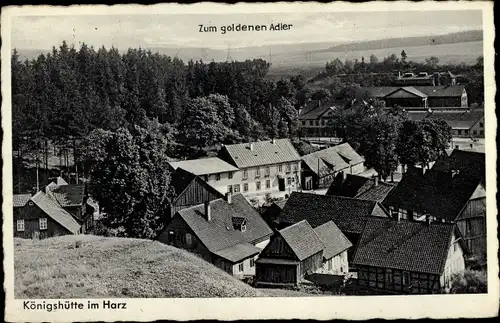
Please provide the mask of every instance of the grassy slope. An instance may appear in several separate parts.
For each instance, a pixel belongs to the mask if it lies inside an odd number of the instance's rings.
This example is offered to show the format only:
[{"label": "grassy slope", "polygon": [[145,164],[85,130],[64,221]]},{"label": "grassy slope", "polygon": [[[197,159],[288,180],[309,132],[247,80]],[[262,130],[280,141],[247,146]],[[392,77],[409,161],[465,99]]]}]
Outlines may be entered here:
[{"label": "grassy slope", "polygon": [[[303,296],[307,294],[290,291],[277,291],[269,292],[252,288],[192,254],[158,242],[136,239],[110,238],[81,236],[65,236],[38,241],[15,239],[15,298],[76,298],[99,297],[145,297],[149,298],[174,297],[240,297],[263,296]],[[81,241],[81,247],[75,248],[75,241]]]}]

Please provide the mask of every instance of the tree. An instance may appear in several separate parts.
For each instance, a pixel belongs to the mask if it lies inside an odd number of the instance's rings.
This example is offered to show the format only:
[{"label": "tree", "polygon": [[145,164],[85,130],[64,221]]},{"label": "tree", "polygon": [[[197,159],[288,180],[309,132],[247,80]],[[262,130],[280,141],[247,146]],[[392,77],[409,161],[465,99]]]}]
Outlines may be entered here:
[{"label": "tree", "polygon": [[487,275],[486,271],[465,270],[462,274],[457,274],[452,277],[451,283],[452,287],[451,288],[450,293],[454,294],[477,293],[488,293],[487,289],[488,285]]},{"label": "tree", "polygon": [[164,216],[169,200],[174,195],[170,185],[170,174],[168,170],[167,143],[164,138],[139,127],[134,127],[132,133],[123,127],[114,132],[105,132],[98,130],[89,136],[100,139],[96,142],[88,141],[90,153],[95,162],[90,171],[90,182],[89,189],[91,196],[98,201],[104,215],[104,222],[109,228],[120,229],[120,235],[138,238],[155,238],[163,228],[166,220]]},{"label": "tree", "polygon": [[336,58],[336,59],[326,63],[326,67],[325,68],[328,75],[335,75],[344,72],[344,64],[340,59]]},{"label": "tree", "polygon": [[405,51],[403,50],[402,49],[401,56],[401,61],[404,63],[406,63],[407,55]]},{"label": "tree", "polygon": [[315,90],[312,94],[311,99],[314,100],[328,100],[331,96],[331,94],[327,89],[322,88]]},{"label": "tree", "polygon": [[437,68],[437,67],[439,63],[439,59],[437,57],[433,56],[429,57],[430,58],[425,59],[425,62],[427,66],[433,69]]},{"label": "tree", "polygon": [[379,61],[377,57],[378,56],[376,56],[373,54],[371,54],[370,57],[370,64],[373,65],[377,64]]}]

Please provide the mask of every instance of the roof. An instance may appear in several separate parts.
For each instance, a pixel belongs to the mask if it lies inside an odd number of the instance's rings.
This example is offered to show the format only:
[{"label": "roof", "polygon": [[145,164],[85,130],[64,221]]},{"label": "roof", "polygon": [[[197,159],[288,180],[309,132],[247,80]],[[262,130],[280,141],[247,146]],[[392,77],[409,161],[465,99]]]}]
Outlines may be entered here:
[{"label": "roof", "polygon": [[[298,161],[300,160],[300,156],[293,146],[289,139],[275,139],[274,144],[271,140],[229,145],[225,145],[222,149],[222,151],[227,153],[236,167],[241,168],[253,167],[257,166],[275,164]],[[252,144],[253,150],[249,149]]]},{"label": "roof", "polygon": [[68,185],[68,184],[63,178],[59,176],[59,177],[56,178],[56,183],[54,184],[59,185]]},{"label": "roof", "polygon": [[293,251],[299,260],[301,261],[319,252],[323,251],[324,246],[321,240],[317,234],[306,220],[303,220],[299,222],[285,228],[279,231],[279,233],[287,243]]},{"label": "roof", "polygon": [[380,181],[379,180],[376,186],[376,179],[351,174],[347,174],[345,179],[340,186],[338,182],[333,182],[330,186],[326,194],[327,195],[335,195],[356,198],[381,202],[384,200],[387,195],[396,185]]},{"label": "roof", "polygon": [[306,164],[311,171],[321,176],[327,175],[334,172],[347,168],[351,165],[355,165],[364,162],[364,158],[359,155],[347,142],[342,144],[308,154],[301,157],[302,161]]},{"label": "roof", "polygon": [[459,169],[463,177],[465,175],[468,177],[474,178],[478,178],[481,180],[482,184],[486,184],[486,173],[485,152],[479,152],[471,151],[460,149],[454,149],[450,155],[437,161],[432,167],[432,171],[442,171],[446,172],[455,169]]},{"label": "roof", "polygon": [[226,162],[219,158],[215,157],[209,158],[203,158],[191,160],[187,160],[174,162],[170,162],[170,164],[175,170],[179,167],[192,173],[196,175],[201,175],[214,174],[226,172],[231,172],[238,171],[238,169],[232,165]]},{"label": "roof", "polygon": [[[219,199],[215,200],[210,203],[211,213],[211,220],[207,222],[203,204],[183,209],[177,212],[176,215],[181,217],[210,252],[217,254],[223,250],[239,244],[250,243],[270,236],[273,232],[259,214],[248,202],[243,195],[237,194],[232,197],[232,203],[228,204],[224,199]],[[240,217],[246,219],[246,229],[244,232],[234,229],[233,224],[233,217]],[[236,257],[235,253],[238,249],[242,253],[238,255],[243,259],[247,257],[248,248],[238,247],[239,248],[227,250],[221,253],[226,254],[230,253],[233,261]]]},{"label": "roof", "polygon": [[[465,86],[461,85],[447,85],[445,86],[412,86],[412,88],[416,90],[430,98],[435,97],[461,97]],[[358,91],[363,92],[368,92],[374,97],[384,97],[389,94],[394,92],[402,88],[409,88],[409,87],[397,86],[386,86],[382,87],[364,87],[359,89]]]},{"label": "roof", "polygon": [[57,185],[50,185],[46,187],[50,195],[54,197],[57,202],[63,207],[82,206],[84,201],[85,191],[85,184],[73,184]]},{"label": "roof", "polygon": [[[438,165],[438,169],[434,169],[434,167],[423,175],[417,174],[406,173],[396,187],[387,196],[382,203],[387,206],[392,206],[396,208],[401,208],[424,214],[429,214],[438,218],[442,218],[452,222],[457,218],[482,180],[477,176],[470,176],[461,171],[456,175],[452,177],[451,171],[438,170],[441,166]],[[441,163],[437,161],[435,165]]]},{"label": "roof", "polygon": [[30,200],[31,196],[31,194],[14,194],[13,197],[13,207],[21,207],[25,206],[28,201]]},{"label": "roof", "polygon": [[171,179],[170,183],[174,190],[175,196],[174,201],[182,196],[182,194],[193,181],[196,181],[208,191],[216,196],[223,197],[223,194],[207,183],[196,175],[180,167],[176,168],[171,174]]},{"label": "roof", "polygon": [[410,86],[406,87],[402,87],[395,90],[387,94],[386,96],[391,96],[401,90],[403,91],[422,98],[427,98],[427,95],[423,93],[414,87],[413,86]]},{"label": "roof", "polygon": [[474,109],[469,111],[457,111],[453,112],[449,111],[434,111],[430,113],[428,112],[419,112],[409,113],[408,116],[409,119],[416,121],[422,120],[426,118],[434,119],[441,118],[445,120],[453,129],[469,129],[479,121],[484,118],[484,109]]},{"label": "roof", "polygon": [[285,206],[279,216],[279,223],[294,223],[306,220],[314,227],[319,226],[329,221],[333,221],[338,226],[342,232],[361,233],[367,218],[371,216],[376,216],[387,217],[386,212],[374,201],[365,200],[336,196],[332,196],[298,192],[292,192]]},{"label": "roof", "polygon": [[284,209],[283,208],[285,205],[288,199],[284,199],[277,201],[273,202],[273,204],[277,205],[280,209]]},{"label": "roof", "polygon": [[239,243],[230,247],[214,252],[217,256],[221,257],[235,263],[243,259],[251,257],[256,255],[260,253],[261,249],[260,249],[249,243]]},{"label": "roof", "polygon": [[35,204],[45,213],[54,220],[64,227],[69,231],[74,234],[78,233],[80,229],[80,225],[74,218],[71,214],[58,205],[50,198],[44,193],[40,191],[31,198],[34,204]]},{"label": "roof", "polygon": [[345,105],[343,103],[339,103],[332,100],[320,103],[318,100],[316,100],[309,103],[301,112],[299,116],[299,120],[314,120],[319,118],[329,110],[335,110],[337,107]]},{"label": "roof", "polygon": [[391,219],[383,219],[371,218],[367,221],[354,256],[353,264],[396,269],[441,275],[444,269],[451,243],[452,235],[455,228],[453,224],[437,223],[428,224],[424,222],[404,221],[397,222]]},{"label": "roof", "polygon": [[352,247],[352,244],[336,225],[331,221],[329,221],[313,229],[324,244],[323,257],[327,260],[337,255],[351,247]]}]

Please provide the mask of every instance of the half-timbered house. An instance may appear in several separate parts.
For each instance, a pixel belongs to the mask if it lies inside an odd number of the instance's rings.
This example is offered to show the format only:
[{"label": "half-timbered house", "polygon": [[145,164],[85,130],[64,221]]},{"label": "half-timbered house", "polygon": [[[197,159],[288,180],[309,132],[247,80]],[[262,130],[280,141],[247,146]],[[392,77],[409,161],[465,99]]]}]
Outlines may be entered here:
[{"label": "half-timbered house", "polygon": [[371,218],[367,221],[353,259],[352,263],[357,272],[356,283],[363,289],[384,293],[411,294],[427,294],[440,293],[450,288],[453,275],[462,273],[465,269],[465,247],[459,231],[453,223],[435,223],[431,221],[425,222],[399,221],[394,219]]}]

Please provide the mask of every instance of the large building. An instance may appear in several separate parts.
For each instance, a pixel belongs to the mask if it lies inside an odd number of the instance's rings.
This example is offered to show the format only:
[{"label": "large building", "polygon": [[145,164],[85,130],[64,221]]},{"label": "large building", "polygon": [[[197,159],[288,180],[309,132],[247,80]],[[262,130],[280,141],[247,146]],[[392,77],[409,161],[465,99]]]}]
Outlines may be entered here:
[{"label": "large building", "polygon": [[452,136],[456,138],[484,138],[484,132],[485,128],[484,119],[484,109],[480,109],[476,108],[476,109],[461,111],[425,111],[409,113],[408,118],[412,120],[434,119],[441,118],[446,121],[448,125],[452,128]]},{"label": "large building", "polygon": [[219,158],[238,168],[239,172],[234,173],[233,177],[234,183],[227,186],[229,191],[237,195],[237,193],[250,194],[269,193],[275,191],[293,191],[300,188],[301,158],[289,139],[275,139],[269,140],[223,146],[219,154]]}]

